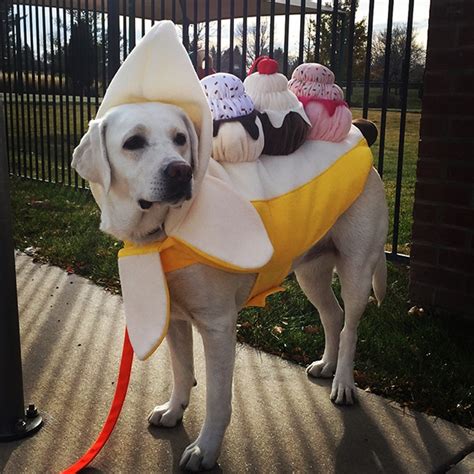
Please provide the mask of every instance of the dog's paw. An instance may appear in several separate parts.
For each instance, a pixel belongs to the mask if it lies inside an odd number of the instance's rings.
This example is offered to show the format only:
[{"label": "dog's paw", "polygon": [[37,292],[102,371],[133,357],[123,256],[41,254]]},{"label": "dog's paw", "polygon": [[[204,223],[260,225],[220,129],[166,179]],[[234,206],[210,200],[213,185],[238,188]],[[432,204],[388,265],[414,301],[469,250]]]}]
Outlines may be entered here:
[{"label": "dog's paw", "polygon": [[151,412],[148,417],[148,422],[153,425],[163,427],[168,427],[170,428],[176,426],[182,419],[186,406],[184,405],[173,406],[170,401],[166,403],[155,407]]},{"label": "dog's paw", "polygon": [[195,472],[199,471],[212,469],[215,465],[219,454],[218,449],[214,449],[205,446],[205,443],[200,442],[198,438],[195,442],[189,445],[184,451],[180,461],[180,467],[186,470]]},{"label": "dog's paw", "polygon": [[342,377],[344,376],[339,376],[336,372],[336,375],[333,381],[331,393],[330,398],[333,402],[339,405],[353,405],[356,395],[356,388],[354,382],[353,375]]},{"label": "dog's paw", "polygon": [[322,378],[329,378],[333,376],[336,368],[336,364],[327,362],[323,360],[319,360],[310,364],[306,369],[306,374],[313,377]]}]

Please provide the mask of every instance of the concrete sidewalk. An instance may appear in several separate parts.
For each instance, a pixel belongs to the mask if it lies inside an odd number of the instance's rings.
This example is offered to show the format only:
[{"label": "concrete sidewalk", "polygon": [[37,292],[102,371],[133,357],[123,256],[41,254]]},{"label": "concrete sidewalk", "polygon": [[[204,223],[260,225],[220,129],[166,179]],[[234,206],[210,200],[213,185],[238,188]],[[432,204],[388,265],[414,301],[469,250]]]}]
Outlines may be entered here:
[{"label": "concrete sidewalk", "polygon": [[[330,381],[309,381],[303,368],[244,346],[239,346],[235,374],[234,411],[216,471],[272,473],[301,472],[373,473],[377,472],[406,473],[442,472],[474,448],[474,433],[439,419],[402,410],[394,403],[361,391],[357,406],[339,408],[329,401]],[[112,399],[118,367],[124,328],[121,300],[84,279],[50,266],[34,264],[29,256],[17,255],[17,261],[26,403],[37,403],[46,424],[37,435],[21,442],[0,444],[0,472],[59,472],[81,456],[98,434]],[[147,362],[135,361],[128,395],[121,417],[109,443],[95,461],[89,472],[138,473],[179,471],[178,464],[183,450],[198,434],[204,415],[205,380],[202,347],[197,336],[195,342],[197,385],[182,425],[172,429],[150,429],[145,418],[153,406],[167,400],[171,381],[166,344]]]}]

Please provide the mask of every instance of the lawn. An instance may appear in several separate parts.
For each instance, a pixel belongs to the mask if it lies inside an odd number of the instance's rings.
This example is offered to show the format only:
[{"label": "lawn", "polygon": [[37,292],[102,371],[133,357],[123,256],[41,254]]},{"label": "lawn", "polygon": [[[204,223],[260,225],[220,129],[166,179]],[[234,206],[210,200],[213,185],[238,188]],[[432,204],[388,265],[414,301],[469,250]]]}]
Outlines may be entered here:
[{"label": "lawn", "polygon": [[[361,388],[396,400],[404,406],[421,410],[466,426],[473,425],[474,379],[472,369],[474,362],[471,337],[472,329],[434,314],[408,314],[408,273],[406,267],[389,264],[389,285],[387,298],[380,309],[370,304],[360,326],[360,335],[356,359],[356,381]],[[116,255],[119,244],[98,231],[99,212],[88,191],[75,191],[71,188],[12,177],[11,185],[14,220],[14,235],[17,248],[25,251],[40,261],[44,261],[85,276],[115,292],[119,291]],[[239,320],[238,339],[260,349],[276,354],[300,364],[306,364],[322,355],[324,344],[323,331],[316,313],[291,276],[285,281],[286,292],[272,296],[266,310],[249,309],[242,311]],[[335,280],[336,289],[339,296],[338,284]]]},{"label": "lawn", "polygon": [[[416,166],[418,154],[419,129],[421,115],[417,113],[407,113],[403,152],[403,164],[401,185],[398,248],[398,253],[410,254],[411,231],[413,220],[412,216],[416,176]],[[392,246],[394,214],[400,132],[400,122],[401,114],[397,111],[388,111],[386,121],[385,146],[383,152],[383,177],[389,210],[390,224],[386,250],[391,250]],[[381,126],[381,112],[377,110],[369,110],[368,118],[374,122],[380,130]],[[374,163],[377,167],[380,159],[379,138],[372,148]],[[355,118],[362,116],[362,110],[353,108],[353,114]]]}]

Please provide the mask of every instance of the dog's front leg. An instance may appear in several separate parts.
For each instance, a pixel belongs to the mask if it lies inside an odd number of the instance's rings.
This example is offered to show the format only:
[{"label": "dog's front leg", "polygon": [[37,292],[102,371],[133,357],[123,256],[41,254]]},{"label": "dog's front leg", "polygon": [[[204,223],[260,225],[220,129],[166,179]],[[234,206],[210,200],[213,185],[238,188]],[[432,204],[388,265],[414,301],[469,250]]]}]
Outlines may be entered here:
[{"label": "dog's front leg", "polygon": [[236,324],[237,312],[233,314],[211,320],[208,324],[209,318],[206,318],[206,325],[197,325],[203,340],[206,363],[206,381],[207,385],[206,400],[206,415],[204,424],[197,439],[185,450],[181,459],[180,466],[188,470],[194,471],[213,468],[219,455],[224,435],[231,418],[232,381],[235,358],[236,332]]},{"label": "dog's front leg", "polygon": [[149,423],[157,426],[170,427],[174,427],[182,418],[185,410],[189,403],[191,388],[195,384],[193,360],[193,348],[192,327],[190,322],[182,320],[171,319],[170,325],[166,339],[168,345],[173,373],[173,390],[169,401],[162,405],[157,406],[153,409],[148,418]]}]

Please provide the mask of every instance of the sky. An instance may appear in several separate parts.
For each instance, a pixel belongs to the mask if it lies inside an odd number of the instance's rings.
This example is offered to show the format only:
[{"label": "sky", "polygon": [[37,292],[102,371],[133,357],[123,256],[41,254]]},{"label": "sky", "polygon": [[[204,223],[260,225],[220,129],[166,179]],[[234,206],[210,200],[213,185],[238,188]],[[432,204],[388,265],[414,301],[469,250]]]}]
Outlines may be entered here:
[{"label": "sky", "polygon": [[[426,46],[429,11],[430,0],[415,0],[414,5],[414,27],[417,32],[419,42]],[[377,31],[386,29],[388,13],[388,0],[375,0],[374,7],[374,29]],[[393,19],[394,23],[407,23],[409,0],[396,0],[395,3]],[[358,19],[368,16],[369,6],[369,0],[359,0]]]},{"label": "sky", "polygon": [[[424,45],[426,45],[430,0],[414,0],[415,7],[414,12],[414,28],[416,32],[418,41]],[[385,30],[387,24],[388,6],[388,0],[375,0],[374,15],[374,32]],[[289,27],[289,53],[294,55],[298,54],[300,15],[292,15]],[[395,0],[395,5],[393,19],[394,24],[402,24],[407,22],[409,0]],[[275,47],[283,47],[283,41],[285,26],[285,16],[277,16],[275,20]],[[370,0],[359,0],[359,6],[356,19],[359,20],[368,16],[369,4]],[[227,48],[229,43],[229,21],[222,21],[222,49]],[[137,19],[136,29],[137,35],[137,40],[141,30],[141,20]],[[49,29],[49,16],[47,12],[46,17],[46,25],[48,31]],[[255,19],[249,19],[249,26],[255,23]],[[53,10],[54,23],[56,20],[56,11]],[[148,20],[146,24],[147,29],[152,25]],[[28,39],[30,34],[28,22],[27,21]],[[33,18],[35,21],[35,14],[33,9]],[[40,35],[40,42],[42,42],[42,35]],[[35,38],[32,43],[37,43]],[[236,25],[240,20],[236,19]],[[211,38],[211,45],[214,41]],[[190,32],[192,38],[192,28]]]},{"label": "sky", "polygon": [[[414,0],[414,29],[418,42],[426,47],[429,13],[429,8],[430,0]],[[388,17],[388,0],[375,0],[374,7],[374,32],[381,31],[386,29]],[[300,19],[299,15],[293,15],[290,20],[289,35],[289,46],[290,54],[297,54],[299,41],[299,29]],[[393,24],[407,24],[409,0],[394,0]],[[278,16],[275,21],[275,46],[283,46],[283,39],[285,23],[285,16]],[[359,0],[359,6],[356,17],[356,21],[368,17],[370,0]],[[223,48],[228,46],[229,29],[227,24],[223,21],[222,37],[223,35]],[[332,3],[331,1],[323,0],[323,3]],[[253,20],[249,20],[250,26]]]}]

